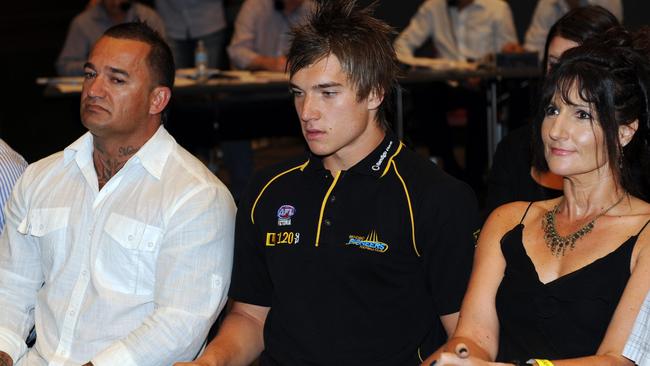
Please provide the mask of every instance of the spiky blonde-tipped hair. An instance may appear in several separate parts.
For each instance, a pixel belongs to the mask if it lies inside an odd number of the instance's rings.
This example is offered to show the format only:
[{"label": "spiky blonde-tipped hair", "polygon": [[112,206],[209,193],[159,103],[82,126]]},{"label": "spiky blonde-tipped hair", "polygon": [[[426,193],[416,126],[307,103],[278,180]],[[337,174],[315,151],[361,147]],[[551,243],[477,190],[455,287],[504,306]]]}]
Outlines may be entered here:
[{"label": "spiky blonde-tipped hair", "polygon": [[291,76],[302,69],[332,55],[336,56],[340,63],[343,71],[356,90],[358,101],[367,98],[373,90],[384,97],[378,110],[377,117],[381,126],[388,129],[387,117],[395,88],[398,87],[397,78],[400,72],[399,65],[391,40],[394,30],[386,23],[372,16],[377,1],[363,8],[358,5],[356,0],[321,0],[316,3],[316,8],[305,23],[292,29],[291,34],[292,40],[288,56],[288,67]]}]

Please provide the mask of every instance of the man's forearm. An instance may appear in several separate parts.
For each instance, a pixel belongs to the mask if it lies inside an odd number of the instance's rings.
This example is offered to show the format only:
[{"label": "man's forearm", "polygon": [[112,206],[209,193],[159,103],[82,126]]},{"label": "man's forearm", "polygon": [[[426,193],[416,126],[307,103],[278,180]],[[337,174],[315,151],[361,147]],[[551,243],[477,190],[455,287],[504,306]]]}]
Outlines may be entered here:
[{"label": "man's forearm", "polygon": [[2,351],[0,351],[0,366],[13,366],[13,361],[11,357],[6,353]]},{"label": "man's forearm", "polygon": [[209,345],[198,360],[190,365],[230,366],[249,365],[257,358],[264,348],[262,332],[263,328],[263,323],[254,318],[233,310],[225,319],[216,338]]}]

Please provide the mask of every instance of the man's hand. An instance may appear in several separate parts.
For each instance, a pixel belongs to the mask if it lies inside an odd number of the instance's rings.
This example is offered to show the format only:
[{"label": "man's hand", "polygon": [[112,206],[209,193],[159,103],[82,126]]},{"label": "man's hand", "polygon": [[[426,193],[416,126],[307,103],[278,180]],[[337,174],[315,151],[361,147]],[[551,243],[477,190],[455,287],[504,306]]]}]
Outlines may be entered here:
[{"label": "man's hand", "polygon": [[2,351],[0,351],[0,366],[13,366],[13,361],[11,357],[6,353]]}]

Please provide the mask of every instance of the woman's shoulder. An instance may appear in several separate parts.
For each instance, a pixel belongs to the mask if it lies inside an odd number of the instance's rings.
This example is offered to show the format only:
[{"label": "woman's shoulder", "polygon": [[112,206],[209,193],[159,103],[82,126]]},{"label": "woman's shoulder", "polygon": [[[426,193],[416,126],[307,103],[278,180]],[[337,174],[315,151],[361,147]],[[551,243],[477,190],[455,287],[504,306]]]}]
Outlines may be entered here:
[{"label": "woman's shoulder", "polygon": [[546,213],[558,204],[561,198],[555,198],[547,200],[530,202],[528,201],[521,201],[511,202],[500,206],[494,210],[488,219],[493,218],[492,220],[518,223],[522,222],[525,223],[530,217],[537,217],[544,213]]}]

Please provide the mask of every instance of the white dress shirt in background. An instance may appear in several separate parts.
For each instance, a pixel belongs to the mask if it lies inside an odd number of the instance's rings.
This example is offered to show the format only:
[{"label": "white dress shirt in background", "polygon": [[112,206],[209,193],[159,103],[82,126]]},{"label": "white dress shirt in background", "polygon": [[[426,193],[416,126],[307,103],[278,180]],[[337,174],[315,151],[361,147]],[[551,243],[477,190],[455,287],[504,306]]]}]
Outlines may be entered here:
[{"label": "white dress shirt in background", "polygon": [[455,7],[448,7],[446,0],[428,0],[420,6],[405,30],[399,35],[394,44],[398,57],[402,61],[407,61],[413,57],[414,51],[422,45],[427,39],[431,38],[440,58],[458,61],[478,60],[489,54],[499,53],[505,44],[517,42],[517,38],[512,13],[507,3],[501,0],[477,0],[460,11]]},{"label": "white dress shirt in background", "polygon": [[245,0],[241,7],[235,22],[233,36],[227,50],[233,67],[239,69],[247,69],[252,60],[259,56],[277,57],[286,55],[290,46],[289,32],[292,27],[305,21],[307,16],[312,11],[314,3],[310,0],[306,0],[295,10],[288,17],[281,11],[274,9],[274,0]]},{"label": "white dress shirt in background", "polygon": [[648,293],[638,315],[632,332],[623,351],[623,355],[634,362],[639,366],[650,366],[650,293]]},{"label": "white dress shirt in background", "polygon": [[[235,207],[227,188],[200,162],[177,144],[164,128],[160,127],[154,136],[100,190],[92,158],[93,145],[91,133],[87,133],[63,151],[30,165],[16,185],[7,207],[6,227],[0,242],[0,349],[6,352],[20,365],[79,365],[92,360],[95,366],[169,365],[178,360],[190,360],[197,354],[217,313],[225,304],[231,274]],[[27,351],[24,341],[34,322],[37,333],[36,345]]]},{"label": "white dress shirt in background", "polygon": [[[570,10],[565,0],[539,0],[536,7],[528,29],[525,36],[525,41],[524,48],[530,51],[534,51],[538,52],[540,60],[543,56],[543,52],[548,32],[555,22]],[[623,6],[621,0],[580,0],[582,6],[591,5],[599,5],[610,11],[621,23],[623,19]]]}]

